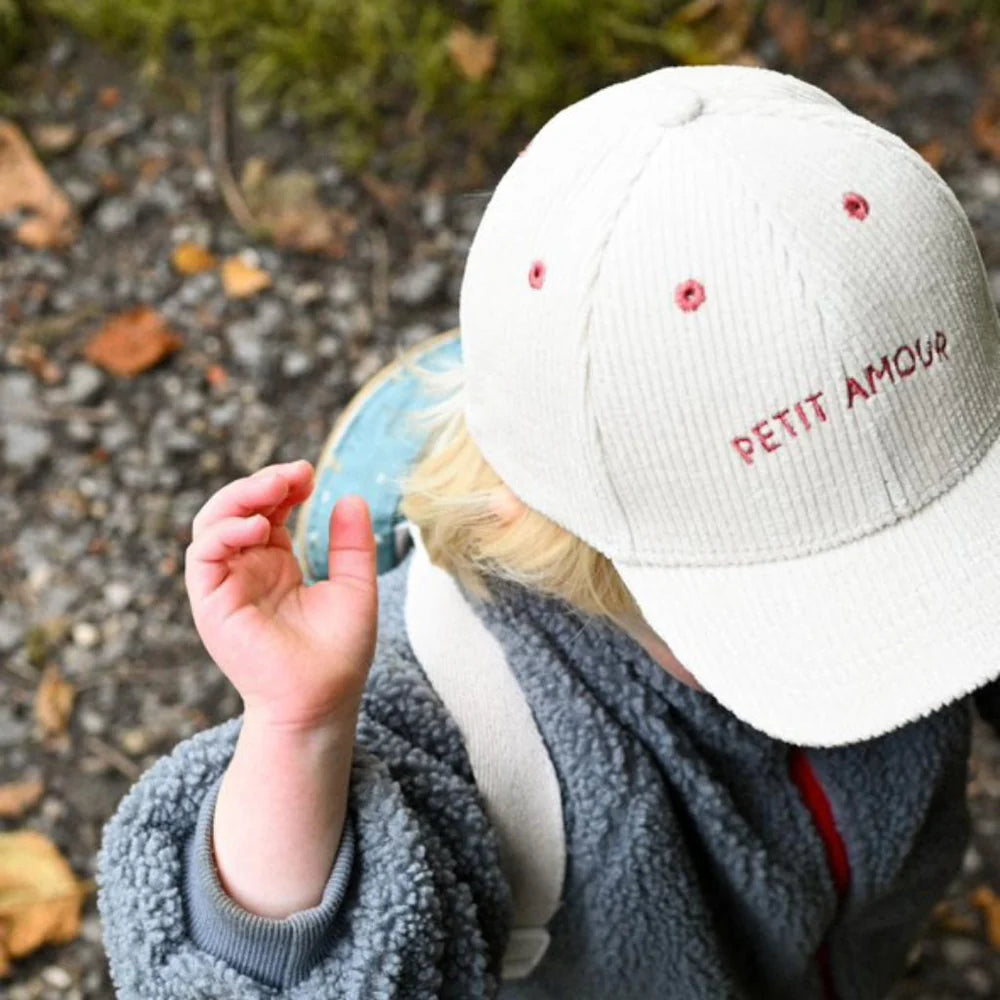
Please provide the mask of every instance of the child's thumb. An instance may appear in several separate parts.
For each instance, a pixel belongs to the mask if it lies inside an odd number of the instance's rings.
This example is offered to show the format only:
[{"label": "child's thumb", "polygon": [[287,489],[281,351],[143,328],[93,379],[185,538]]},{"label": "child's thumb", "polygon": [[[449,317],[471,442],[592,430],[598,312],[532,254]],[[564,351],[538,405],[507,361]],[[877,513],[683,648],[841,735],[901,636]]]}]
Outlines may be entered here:
[{"label": "child's thumb", "polygon": [[328,567],[328,581],[349,590],[355,590],[366,599],[377,593],[377,559],[376,544],[369,507],[363,496],[351,494],[340,498],[335,505],[331,515],[329,538]]},{"label": "child's thumb", "polygon": [[361,671],[360,677],[365,677],[373,659],[377,640],[378,613],[377,556],[370,511],[364,498],[358,495],[348,495],[339,499],[331,513],[328,561],[328,579],[307,589],[306,599],[316,607],[317,625],[337,647],[339,663]]}]

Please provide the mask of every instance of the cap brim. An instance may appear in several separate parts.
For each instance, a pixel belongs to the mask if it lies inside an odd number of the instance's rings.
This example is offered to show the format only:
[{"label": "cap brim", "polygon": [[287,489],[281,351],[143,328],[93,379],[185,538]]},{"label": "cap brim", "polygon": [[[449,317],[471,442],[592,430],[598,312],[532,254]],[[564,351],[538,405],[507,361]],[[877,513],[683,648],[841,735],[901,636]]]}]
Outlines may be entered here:
[{"label": "cap brim", "polygon": [[775,738],[800,745],[833,746],[878,736],[937,709],[1000,676],[1000,440],[995,440],[983,458],[949,490],[906,519],[840,547],[794,559],[747,565],[666,568],[613,563],[651,626],[709,693],[739,718]]}]

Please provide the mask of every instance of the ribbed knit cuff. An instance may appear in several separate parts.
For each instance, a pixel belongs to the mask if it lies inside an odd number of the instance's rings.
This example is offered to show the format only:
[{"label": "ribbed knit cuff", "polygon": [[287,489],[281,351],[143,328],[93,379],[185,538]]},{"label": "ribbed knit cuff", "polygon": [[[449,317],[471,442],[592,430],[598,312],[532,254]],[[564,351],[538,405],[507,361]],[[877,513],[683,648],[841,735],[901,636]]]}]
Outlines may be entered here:
[{"label": "ribbed knit cuff", "polygon": [[248,911],[227,895],[221,884],[212,851],[212,834],[215,806],[222,779],[220,775],[201,804],[195,828],[187,843],[185,857],[184,891],[191,937],[197,947],[221,959],[244,974],[272,987],[284,989],[294,985],[310,972],[329,937],[352,871],[355,848],[355,833],[352,815],[347,811],[341,842],[320,903],[315,907],[294,913],[283,919],[266,918]]}]

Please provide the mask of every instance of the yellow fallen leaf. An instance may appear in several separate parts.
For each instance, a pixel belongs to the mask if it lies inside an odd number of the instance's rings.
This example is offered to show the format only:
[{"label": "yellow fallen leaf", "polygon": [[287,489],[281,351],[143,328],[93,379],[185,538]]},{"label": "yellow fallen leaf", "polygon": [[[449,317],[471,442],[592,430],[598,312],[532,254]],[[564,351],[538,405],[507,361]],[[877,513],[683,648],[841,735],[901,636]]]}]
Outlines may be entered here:
[{"label": "yellow fallen leaf", "polygon": [[80,933],[82,903],[93,886],[76,879],[68,863],[51,841],[39,832],[27,831],[0,834],[0,977],[10,974],[10,960],[20,958],[45,945],[70,942]]},{"label": "yellow fallen leaf", "polygon": [[498,41],[495,36],[478,34],[463,26],[458,26],[449,33],[446,42],[452,60],[462,75],[468,80],[479,81],[489,74],[495,67]]},{"label": "yellow fallen leaf", "polygon": [[9,121],[0,118],[0,217],[21,209],[33,214],[16,229],[15,237],[18,241],[34,249],[64,248],[72,243],[78,233],[78,220],[69,199],[52,181],[19,128]]},{"label": "yellow fallen leaf", "polygon": [[986,923],[987,939],[994,950],[1000,952],[1000,897],[989,886],[982,886],[971,895],[970,899],[973,905],[982,912]]},{"label": "yellow fallen leaf", "polygon": [[917,146],[917,150],[924,158],[935,170],[939,170],[948,153],[947,146],[941,138],[935,137],[927,142]]},{"label": "yellow fallen leaf", "polygon": [[686,64],[705,64],[722,63],[741,58],[754,20],[754,12],[747,0],[693,0],[677,10],[667,22],[659,37],[664,47],[675,59]]},{"label": "yellow fallen leaf", "polygon": [[62,678],[57,667],[49,666],[44,670],[35,698],[35,716],[47,735],[55,735],[65,731],[71,714],[75,695],[75,688]]},{"label": "yellow fallen leaf", "polygon": [[982,95],[974,111],[971,122],[972,135],[976,145],[995,159],[1000,161],[1000,68],[995,68],[989,73],[987,85],[983,87]]},{"label": "yellow fallen leaf", "polygon": [[198,243],[180,243],[175,249],[172,256],[172,264],[177,271],[184,275],[193,275],[213,270],[217,265],[217,260],[213,254]]},{"label": "yellow fallen leaf", "polygon": [[357,230],[357,220],[343,209],[325,204],[320,200],[317,179],[306,170],[292,169],[272,175],[266,161],[258,157],[250,159],[244,169],[242,184],[248,207],[261,227],[277,246],[309,253],[318,253],[339,259],[347,256],[349,237]]},{"label": "yellow fallen leaf", "polygon": [[932,911],[932,919],[935,926],[953,935],[974,936],[978,934],[978,922],[973,915],[963,912],[957,912],[954,905],[951,901],[945,900],[937,904]]},{"label": "yellow fallen leaf", "polygon": [[270,275],[262,269],[247,264],[238,256],[227,258],[222,266],[222,281],[226,295],[232,298],[245,298],[250,297],[271,286],[272,282]]},{"label": "yellow fallen leaf", "polygon": [[84,355],[90,362],[116,375],[134,376],[152,367],[184,345],[183,340],[170,328],[161,314],[149,306],[140,306],[109,319],[85,346]]},{"label": "yellow fallen leaf", "polygon": [[0,785],[0,818],[17,818],[37,803],[44,791],[43,783],[39,780],[29,780]]}]

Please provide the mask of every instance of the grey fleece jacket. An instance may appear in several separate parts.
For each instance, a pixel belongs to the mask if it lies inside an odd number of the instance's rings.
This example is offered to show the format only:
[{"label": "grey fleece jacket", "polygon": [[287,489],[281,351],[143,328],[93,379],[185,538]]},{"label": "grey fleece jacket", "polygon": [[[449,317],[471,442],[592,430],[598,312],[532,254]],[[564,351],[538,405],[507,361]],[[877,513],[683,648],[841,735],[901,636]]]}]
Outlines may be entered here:
[{"label": "grey fleece jacket", "polygon": [[[884,736],[847,747],[806,751],[846,850],[851,879],[840,904],[816,814],[790,775],[790,748],[741,722],[707,693],[691,690],[672,678],[629,635],[594,619],[583,620],[560,602],[498,581],[495,604],[468,599],[503,647],[531,706],[559,779],[568,855],[562,902],[550,924],[551,946],[528,980],[500,983],[499,971],[513,910],[496,845],[459,732],[408,646],[403,613],[410,555],[379,580],[379,644],[361,706],[344,834],[320,905],[278,921],[252,916],[224,894],[213,865],[210,836],[215,797],[242,722],[236,718],[184,741],[141,776],[105,828],[98,869],[99,907],[117,996],[158,1000],[279,997],[300,1000],[475,1000],[500,996],[504,1000],[874,1000],[885,995],[922,923],[960,865],[969,830],[965,791],[971,715],[969,697]],[[823,986],[821,950],[833,982]]]}]

